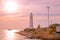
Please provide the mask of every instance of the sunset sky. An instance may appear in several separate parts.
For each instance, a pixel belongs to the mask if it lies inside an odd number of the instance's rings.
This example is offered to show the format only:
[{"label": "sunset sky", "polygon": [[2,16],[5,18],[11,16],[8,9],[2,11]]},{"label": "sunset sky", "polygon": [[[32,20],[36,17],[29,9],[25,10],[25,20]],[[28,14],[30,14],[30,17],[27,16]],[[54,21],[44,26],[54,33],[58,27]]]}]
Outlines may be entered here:
[{"label": "sunset sky", "polygon": [[[40,24],[41,25],[41,27],[47,27],[47,23],[48,23],[47,19],[48,20],[48,16],[47,15],[48,15],[48,12],[47,12],[48,10],[47,10],[47,6],[50,6],[50,10],[49,10],[50,11],[49,14],[50,14],[50,22],[49,23],[51,24],[51,21],[52,23],[60,23],[60,0],[13,0],[13,1],[11,0],[12,1],[11,4],[9,2],[10,2],[9,0],[0,0],[0,29],[9,29],[10,27],[11,29],[22,29],[26,27],[29,27],[29,15],[30,15],[30,13],[32,12],[34,17],[34,27],[37,27],[38,24]],[[5,6],[3,6],[7,4],[7,6],[9,6],[10,7],[9,5],[11,5],[12,4],[11,8],[7,8],[7,7],[5,8]],[[13,3],[17,5],[13,5]],[[13,9],[13,8],[16,8],[16,9]],[[13,11],[11,9],[13,9]],[[8,2],[8,3],[5,3]],[[16,3],[15,3],[16,2]],[[9,3],[9,4],[8,3]]]}]

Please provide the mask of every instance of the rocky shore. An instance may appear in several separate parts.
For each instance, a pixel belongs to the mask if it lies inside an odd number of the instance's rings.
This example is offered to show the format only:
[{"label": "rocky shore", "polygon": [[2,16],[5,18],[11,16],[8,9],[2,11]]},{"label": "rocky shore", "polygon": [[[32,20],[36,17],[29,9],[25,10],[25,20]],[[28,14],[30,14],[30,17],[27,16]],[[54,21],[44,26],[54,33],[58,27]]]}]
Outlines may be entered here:
[{"label": "rocky shore", "polygon": [[27,28],[22,31],[18,32],[16,32],[17,34],[25,36],[28,38],[32,39],[36,39],[49,40],[60,40],[60,36],[59,37],[60,34],[60,32],[59,35],[57,35],[58,33],[56,33],[56,26],[58,25],[54,24],[52,25],[50,26],[52,27],[46,28],[40,28],[40,26],[39,26],[36,28]]}]

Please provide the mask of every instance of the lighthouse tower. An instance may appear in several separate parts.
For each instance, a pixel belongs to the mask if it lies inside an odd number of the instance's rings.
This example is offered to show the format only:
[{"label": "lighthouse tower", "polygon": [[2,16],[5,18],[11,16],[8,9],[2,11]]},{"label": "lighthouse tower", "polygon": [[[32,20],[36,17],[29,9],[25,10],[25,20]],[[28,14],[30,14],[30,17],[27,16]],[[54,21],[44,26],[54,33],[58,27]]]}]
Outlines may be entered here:
[{"label": "lighthouse tower", "polygon": [[34,14],[30,13],[30,28],[33,28],[33,15]]}]

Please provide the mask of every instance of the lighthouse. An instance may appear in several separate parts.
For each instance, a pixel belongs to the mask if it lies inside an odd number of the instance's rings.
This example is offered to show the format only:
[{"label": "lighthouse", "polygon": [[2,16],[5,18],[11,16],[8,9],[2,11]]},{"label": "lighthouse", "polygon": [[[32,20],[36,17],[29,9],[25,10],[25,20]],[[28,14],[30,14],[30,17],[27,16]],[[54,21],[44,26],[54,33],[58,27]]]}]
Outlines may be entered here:
[{"label": "lighthouse", "polygon": [[30,28],[33,28],[33,15],[34,14],[30,13]]}]

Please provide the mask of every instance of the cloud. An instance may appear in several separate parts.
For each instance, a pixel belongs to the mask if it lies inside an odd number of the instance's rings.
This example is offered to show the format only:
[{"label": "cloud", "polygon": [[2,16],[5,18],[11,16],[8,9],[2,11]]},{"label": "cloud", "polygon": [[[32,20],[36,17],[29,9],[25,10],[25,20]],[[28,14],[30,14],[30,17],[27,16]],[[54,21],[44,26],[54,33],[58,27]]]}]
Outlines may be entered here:
[{"label": "cloud", "polygon": [[45,5],[48,6],[46,5],[55,6],[60,6],[60,0],[19,0],[22,4],[27,5]]},{"label": "cloud", "polygon": [[[48,13],[35,13],[34,16],[48,16]],[[60,16],[60,14],[58,13],[56,14],[49,14],[49,16]]]}]

